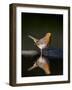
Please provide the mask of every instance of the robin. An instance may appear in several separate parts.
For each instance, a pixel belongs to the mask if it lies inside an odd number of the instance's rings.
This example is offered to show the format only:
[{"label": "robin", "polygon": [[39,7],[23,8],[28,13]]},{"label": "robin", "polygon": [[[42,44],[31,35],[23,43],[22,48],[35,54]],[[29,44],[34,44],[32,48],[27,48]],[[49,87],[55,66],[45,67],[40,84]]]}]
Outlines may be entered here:
[{"label": "robin", "polygon": [[43,38],[39,39],[37,39],[34,37],[30,35],[28,37],[32,39],[35,43],[38,48],[42,49],[48,46],[49,46],[50,42],[51,42],[52,34],[50,33],[46,33],[46,34]]},{"label": "robin", "polygon": [[46,58],[42,57],[39,57],[35,63],[34,62],[33,66],[32,66],[27,70],[29,71],[33,70],[33,69],[38,67],[42,69],[43,71],[44,69],[45,74],[48,74],[46,75],[51,74],[50,67],[49,63],[47,62]]}]

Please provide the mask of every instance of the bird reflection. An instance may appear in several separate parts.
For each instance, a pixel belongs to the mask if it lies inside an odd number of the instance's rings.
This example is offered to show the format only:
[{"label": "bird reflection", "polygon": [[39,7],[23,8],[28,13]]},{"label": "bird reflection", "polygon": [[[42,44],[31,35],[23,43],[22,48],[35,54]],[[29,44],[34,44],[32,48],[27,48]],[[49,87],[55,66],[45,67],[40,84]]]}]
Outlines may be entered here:
[{"label": "bird reflection", "polygon": [[44,71],[46,75],[47,74],[51,74],[50,67],[48,60],[49,59],[41,56],[35,61],[37,62],[34,62],[33,67],[32,65],[29,69],[28,67],[28,71],[30,71],[38,67]]}]

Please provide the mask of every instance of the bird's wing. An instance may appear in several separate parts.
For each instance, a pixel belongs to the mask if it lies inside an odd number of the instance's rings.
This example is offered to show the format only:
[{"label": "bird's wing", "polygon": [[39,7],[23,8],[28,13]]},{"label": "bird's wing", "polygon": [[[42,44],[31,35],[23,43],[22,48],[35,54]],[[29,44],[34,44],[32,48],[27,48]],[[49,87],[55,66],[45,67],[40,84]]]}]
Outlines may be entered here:
[{"label": "bird's wing", "polygon": [[39,66],[36,64],[36,62],[33,64],[34,65],[29,68],[28,67],[28,71],[30,71]]},{"label": "bird's wing", "polygon": [[35,43],[39,40],[30,35],[27,36],[32,39]]}]

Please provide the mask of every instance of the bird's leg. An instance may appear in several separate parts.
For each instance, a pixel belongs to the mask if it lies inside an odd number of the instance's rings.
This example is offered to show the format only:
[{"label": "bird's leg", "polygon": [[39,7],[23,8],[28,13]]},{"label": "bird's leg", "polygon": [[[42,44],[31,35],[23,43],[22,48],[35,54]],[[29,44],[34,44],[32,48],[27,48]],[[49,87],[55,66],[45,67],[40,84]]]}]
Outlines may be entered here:
[{"label": "bird's leg", "polygon": [[42,56],[42,49],[40,49],[41,51],[41,58]]},{"label": "bird's leg", "polygon": [[39,66],[36,64],[36,62],[32,65],[34,66],[32,66],[27,70],[30,71],[35,68]]}]

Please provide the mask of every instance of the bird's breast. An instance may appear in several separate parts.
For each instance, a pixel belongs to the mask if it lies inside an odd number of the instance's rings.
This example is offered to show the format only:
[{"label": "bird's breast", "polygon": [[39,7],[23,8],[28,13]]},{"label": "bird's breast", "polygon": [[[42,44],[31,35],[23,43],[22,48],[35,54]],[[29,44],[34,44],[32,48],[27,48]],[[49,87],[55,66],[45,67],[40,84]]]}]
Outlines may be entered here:
[{"label": "bird's breast", "polygon": [[45,48],[46,46],[46,44],[40,44],[37,46],[41,49]]}]

